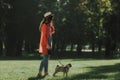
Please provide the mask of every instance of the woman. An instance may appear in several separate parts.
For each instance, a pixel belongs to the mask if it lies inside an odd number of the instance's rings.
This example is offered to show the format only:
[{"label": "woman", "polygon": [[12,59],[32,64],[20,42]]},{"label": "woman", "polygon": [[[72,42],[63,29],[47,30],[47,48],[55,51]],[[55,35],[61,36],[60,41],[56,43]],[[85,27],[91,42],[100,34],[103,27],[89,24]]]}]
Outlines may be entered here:
[{"label": "woman", "polygon": [[40,64],[38,76],[42,76],[42,72],[44,68],[44,76],[48,75],[48,61],[49,55],[52,49],[52,34],[54,34],[55,33],[53,23],[53,17],[54,17],[52,13],[50,12],[48,12],[44,14],[44,17],[42,21],[41,20],[40,29],[39,27],[41,34],[40,42],[39,49],[39,53],[41,53],[43,57],[43,58]]}]

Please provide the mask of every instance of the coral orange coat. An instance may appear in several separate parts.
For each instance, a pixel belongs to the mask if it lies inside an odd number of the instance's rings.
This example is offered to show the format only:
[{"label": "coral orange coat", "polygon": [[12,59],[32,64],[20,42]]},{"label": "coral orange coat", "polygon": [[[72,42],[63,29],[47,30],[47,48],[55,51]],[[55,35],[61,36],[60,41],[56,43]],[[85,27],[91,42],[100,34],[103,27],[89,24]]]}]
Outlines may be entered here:
[{"label": "coral orange coat", "polygon": [[53,35],[55,32],[54,27],[52,26],[50,26],[46,24],[42,24],[41,29],[41,34],[39,48],[39,53],[41,53],[47,55],[48,53],[48,49],[46,48],[47,46],[50,34],[50,27]]}]

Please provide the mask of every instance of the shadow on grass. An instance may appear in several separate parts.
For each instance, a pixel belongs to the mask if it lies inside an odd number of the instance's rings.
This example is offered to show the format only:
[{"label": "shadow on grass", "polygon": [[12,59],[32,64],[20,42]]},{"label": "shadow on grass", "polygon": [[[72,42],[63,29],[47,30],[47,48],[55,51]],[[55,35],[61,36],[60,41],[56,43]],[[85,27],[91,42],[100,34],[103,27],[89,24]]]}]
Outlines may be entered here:
[{"label": "shadow on grass", "polygon": [[68,78],[63,78],[60,80],[103,80],[104,79],[109,80],[113,79],[111,80],[120,80],[120,64],[116,64],[116,65],[107,66],[95,67],[89,67],[87,68],[91,68],[92,71],[85,73],[81,74],[83,73],[75,75],[74,75]]},{"label": "shadow on grass", "polygon": [[27,79],[29,80],[40,80],[45,78],[45,76],[40,76],[42,77],[31,77]]},{"label": "shadow on grass", "polygon": [[[119,80],[120,80],[120,63],[118,64],[106,66],[94,67],[86,67],[91,69],[91,71],[90,72],[82,73],[75,75],[63,78],[59,79],[56,80]],[[27,80],[40,80],[44,78],[46,77],[36,78],[38,77],[31,77]],[[57,79],[55,78],[51,78],[49,79],[47,80],[55,80]]]}]

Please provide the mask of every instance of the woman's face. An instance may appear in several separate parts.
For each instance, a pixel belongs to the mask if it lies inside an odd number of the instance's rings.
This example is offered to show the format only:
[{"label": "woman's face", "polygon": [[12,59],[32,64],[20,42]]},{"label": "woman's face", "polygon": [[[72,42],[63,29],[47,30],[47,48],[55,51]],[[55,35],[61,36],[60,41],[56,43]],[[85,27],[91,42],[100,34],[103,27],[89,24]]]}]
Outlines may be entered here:
[{"label": "woman's face", "polygon": [[53,20],[51,20],[50,25],[51,26],[53,26]]}]

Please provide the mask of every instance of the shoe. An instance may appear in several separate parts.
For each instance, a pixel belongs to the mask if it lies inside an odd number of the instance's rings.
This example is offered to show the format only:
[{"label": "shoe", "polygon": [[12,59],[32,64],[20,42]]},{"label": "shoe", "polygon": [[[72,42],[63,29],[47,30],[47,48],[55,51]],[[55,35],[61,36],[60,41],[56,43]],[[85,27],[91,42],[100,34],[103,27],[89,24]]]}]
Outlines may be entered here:
[{"label": "shoe", "polygon": [[45,73],[44,76],[51,76],[47,73]]},{"label": "shoe", "polygon": [[38,78],[42,77],[42,75],[38,73],[37,75],[37,79]]}]

